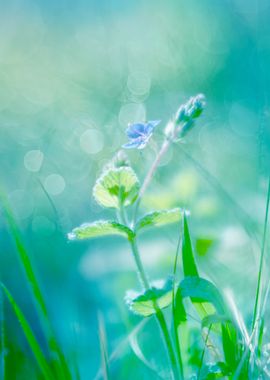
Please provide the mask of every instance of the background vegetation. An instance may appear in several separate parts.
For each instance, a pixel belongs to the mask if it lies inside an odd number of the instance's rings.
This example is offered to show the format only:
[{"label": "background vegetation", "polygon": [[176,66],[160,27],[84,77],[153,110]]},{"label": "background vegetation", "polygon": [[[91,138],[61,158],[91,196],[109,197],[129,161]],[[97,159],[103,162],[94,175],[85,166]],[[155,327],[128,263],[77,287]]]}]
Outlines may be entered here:
[{"label": "background vegetation", "polygon": [[[39,1],[13,1],[0,4],[0,132],[1,184],[13,209],[33,264],[39,278],[49,314],[60,342],[70,361],[77,361],[82,379],[94,378],[100,366],[97,311],[102,311],[107,332],[109,353],[119,346],[120,351],[113,364],[113,372],[116,379],[152,378],[150,374],[127,344],[119,344],[141,319],[130,314],[123,300],[127,288],[138,288],[134,266],[128,245],[120,239],[94,240],[77,244],[67,242],[66,233],[84,221],[93,221],[105,213],[91,197],[91,190],[103,166],[126,139],[125,130],[128,122],[162,119],[161,128],[157,127],[156,143],[161,142],[161,130],[182,101],[201,91],[206,95],[208,105],[198,125],[190,134],[181,149],[174,147],[169,151],[145,197],[144,206],[147,210],[179,206],[188,208],[192,215],[190,225],[200,269],[222,289],[231,291],[247,323],[251,323],[259,253],[258,246],[244,228],[248,214],[252,221],[251,227],[261,241],[270,153],[269,102],[270,29],[269,25],[270,3],[266,0],[147,1]],[[44,337],[9,230],[1,213],[0,224],[1,280],[10,290],[24,312],[40,343],[44,344]],[[10,307],[6,305],[4,312],[6,341],[6,379],[34,379],[37,367],[21,329]],[[145,266],[154,280],[172,271],[178,227],[170,227],[157,233],[148,231],[140,240]],[[154,142],[146,152],[131,151],[130,156],[140,179],[153,159],[156,147]],[[141,339],[149,356],[157,345],[150,326]],[[162,363],[163,352],[156,352],[155,360]],[[211,249],[204,250],[207,241],[211,241]]]}]

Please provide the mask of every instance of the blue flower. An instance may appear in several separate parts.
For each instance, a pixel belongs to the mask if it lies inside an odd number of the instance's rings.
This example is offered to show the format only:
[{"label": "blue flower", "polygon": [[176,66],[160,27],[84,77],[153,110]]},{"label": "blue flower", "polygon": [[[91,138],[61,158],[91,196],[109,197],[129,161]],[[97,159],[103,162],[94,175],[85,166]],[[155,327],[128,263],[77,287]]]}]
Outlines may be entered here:
[{"label": "blue flower", "polygon": [[129,142],[123,145],[122,147],[126,149],[133,149],[131,148],[144,149],[152,135],[154,128],[160,123],[160,119],[155,121],[150,121],[143,123],[138,123],[130,124],[127,129],[126,132],[129,139]]}]

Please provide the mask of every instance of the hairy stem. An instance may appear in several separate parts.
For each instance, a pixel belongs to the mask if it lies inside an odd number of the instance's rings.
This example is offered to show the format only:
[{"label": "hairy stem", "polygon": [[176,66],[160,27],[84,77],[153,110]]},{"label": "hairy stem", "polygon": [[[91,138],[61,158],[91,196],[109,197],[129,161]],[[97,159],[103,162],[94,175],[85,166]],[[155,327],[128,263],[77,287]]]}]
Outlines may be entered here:
[{"label": "hairy stem", "polygon": [[145,178],[141,188],[135,205],[134,216],[134,222],[136,219],[137,214],[140,204],[141,200],[154,175],[154,174],[158,167],[160,163],[162,158],[167,151],[170,145],[171,141],[167,138],[166,138],[163,143],[160,150],[157,155]]},{"label": "hairy stem", "polygon": [[150,288],[150,284],[149,283],[143,267],[140,257],[137,245],[136,238],[132,238],[134,239],[130,240],[131,247],[134,259],[137,267],[138,273],[139,278],[142,285],[146,290]]},{"label": "hairy stem", "polygon": [[[153,302],[156,313],[155,312],[156,317],[161,329],[166,346],[168,355],[169,357],[171,366],[175,380],[179,379],[177,364],[174,351],[169,332],[164,315],[162,311],[158,306],[157,302]],[[131,247],[133,255],[137,268],[140,281],[145,289],[146,290],[150,289],[150,285],[144,270],[141,260],[138,248],[137,246],[136,237],[130,240]]]}]

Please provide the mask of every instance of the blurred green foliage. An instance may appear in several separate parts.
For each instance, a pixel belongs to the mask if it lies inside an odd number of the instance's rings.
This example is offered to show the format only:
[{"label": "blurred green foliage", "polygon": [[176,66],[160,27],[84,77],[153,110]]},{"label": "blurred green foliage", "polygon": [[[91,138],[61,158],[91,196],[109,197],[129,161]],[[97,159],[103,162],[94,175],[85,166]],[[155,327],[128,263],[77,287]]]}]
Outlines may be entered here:
[{"label": "blurred green foliage", "polygon": [[[262,223],[265,194],[265,179],[269,171],[270,149],[269,106],[270,66],[270,5],[268,0],[216,0],[128,1],[41,1],[14,0],[0,4],[0,140],[1,181],[15,213],[38,274],[55,328],[70,360],[77,359],[82,378],[94,377],[100,365],[97,328],[97,310],[104,314],[110,352],[140,319],[130,315],[124,304],[123,297],[127,288],[137,288],[136,276],[128,246],[120,240],[110,239],[73,244],[67,242],[66,234],[75,226],[101,217],[102,210],[91,197],[91,190],[102,168],[126,140],[125,131],[128,122],[161,118],[162,123],[150,148],[141,152],[130,152],[130,157],[141,179],[154,156],[165,124],[181,103],[191,95],[201,92],[206,95],[208,105],[199,126],[192,131],[181,148],[172,148],[165,158],[144,200],[144,206],[149,209],[184,206],[191,210],[194,235],[200,245],[198,259],[204,272],[221,286],[233,289],[240,307],[248,321],[246,297],[254,296],[255,273],[254,268],[256,250],[243,226],[243,215],[237,204],[252,218],[259,231]],[[0,217],[1,233],[1,277],[23,309],[39,339],[43,340],[27,287],[5,224]],[[157,236],[149,231],[141,239],[143,259],[153,278],[158,278],[172,269],[174,250],[178,229],[170,227]],[[33,359],[11,310],[5,309],[8,332],[7,370],[11,378],[24,379],[31,373]],[[114,361],[115,378],[148,378],[147,371],[126,345],[121,352],[121,360]],[[15,376],[10,360],[12,354],[18,369]],[[133,375],[129,371],[131,362],[137,369]],[[195,159],[196,163],[183,153],[183,149]],[[207,249],[212,239],[215,243]]]}]

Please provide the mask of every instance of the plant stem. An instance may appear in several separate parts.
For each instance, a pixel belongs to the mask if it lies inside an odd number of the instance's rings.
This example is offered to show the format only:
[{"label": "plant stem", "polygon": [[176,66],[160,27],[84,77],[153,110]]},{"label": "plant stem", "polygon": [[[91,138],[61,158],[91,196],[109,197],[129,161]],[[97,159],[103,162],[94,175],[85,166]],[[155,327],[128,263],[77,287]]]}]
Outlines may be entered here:
[{"label": "plant stem", "polygon": [[170,145],[171,141],[166,137],[161,147],[161,148],[156,157],[145,178],[139,193],[139,195],[136,202],[134,212],[134,216],[133,220],[135,221],[137,216],[137,214],[140,204],[142,197],[144,194],[152,179],[154,174],[160,163],[163,156],[167,151]]},{"label": "plant stem", "polygon": [[150,287],[150,285],[147,278],[141,261],[137,245],[136,238],[134,237],[130,242],[133,255],[137,268],[140,281],[145,290],[149,289]]},{"label": "plant stem", "polygon": [[257,313],[258,315],[258,310],[259,306],[261,289],[261,280],[263,268],[264,256],[265,250],[266,238],[268,219],[269,208],[270,192],[270,177],[269,175],[268,183],[268,187],[266,204],[265,215],[264,226],[262,242],[260,259],[258,277],[257,282],[256,295],[254,309],[253,313],[252,328],[252,332],[253,332],[256,322],[258,318]]},{"label": "plant stem", "polygon": [[204,346],[200,362],[200,364],[197,376],[197,380],[200,380],[200,375],[204,359],[206,349],[208,340],[212,326],[212,324],[210,324],[206,337],[204,344]]},{"label": "plant stem", "polygon": [[[156,312],[155,314],[161,329],[167,349],[167,351],[170,361],[174,377],[175,380],[179,379],[177,364],[174,351],[169,332],[164,315],[162,311],[158,306],[157,302],[153,302],[154,307]],[[130,243],[133,255],[137,268],[140,281],[145,289],[146,290],[150,289],[150,285],[144,270],[141,260],[138,248],[137,246],[136,237],[130,240]]]}]

